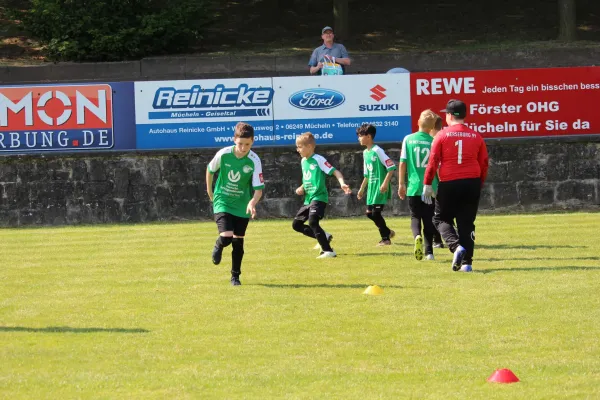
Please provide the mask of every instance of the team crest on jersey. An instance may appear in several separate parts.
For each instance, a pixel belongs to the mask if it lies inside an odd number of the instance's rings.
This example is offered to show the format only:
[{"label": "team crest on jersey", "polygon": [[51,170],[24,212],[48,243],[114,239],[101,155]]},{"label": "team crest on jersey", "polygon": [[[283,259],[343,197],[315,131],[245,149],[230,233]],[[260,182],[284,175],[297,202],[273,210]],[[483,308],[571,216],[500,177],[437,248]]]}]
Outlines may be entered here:
[{"label": "team crest on jersey", "polygon": [[309,171],[305,171],[304,170],[303,175],[304,180],[310,180],[312,176],[311,172]]},{"label": "team crest on jersey", "polygon": [[244,173],[249,173],[254,169],[251,166],[247,165],[246,164],[243,168]]},{"label": "team crest on jersey", "polygon": [[316,169],[316,165],[314,164],[310,164],[309,168],[312,170],[315,170]]},{"label": "team crest on jersey", "polygon": [[239,181],[241,176],[239,171],[235,172],[233,171],[229,171],[228,176],[229,181],[234,182],[234,183]]},{"label": "team crest on jersey", "polygon": [[372,162],[375,162],[377,160],[377,156],[373,155],[371,158]]}]

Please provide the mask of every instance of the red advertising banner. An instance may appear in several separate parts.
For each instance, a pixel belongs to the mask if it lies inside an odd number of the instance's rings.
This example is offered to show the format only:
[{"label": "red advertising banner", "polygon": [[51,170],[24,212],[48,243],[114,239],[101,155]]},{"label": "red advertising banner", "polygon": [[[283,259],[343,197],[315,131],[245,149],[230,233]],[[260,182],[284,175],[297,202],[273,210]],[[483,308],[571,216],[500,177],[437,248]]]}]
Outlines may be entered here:
[{"label": "red advertising banner", "polygon": [[486,138],[503,138],[566,135],[600,134],[600,67],[576,67],[569,68],[527,69],[422,73],[411,73],[411,104],[412,126],[416,130],[420,112],[429,108],[444,117],[440,112],[450,99],[459,99],[467,104],[466,124]]}]

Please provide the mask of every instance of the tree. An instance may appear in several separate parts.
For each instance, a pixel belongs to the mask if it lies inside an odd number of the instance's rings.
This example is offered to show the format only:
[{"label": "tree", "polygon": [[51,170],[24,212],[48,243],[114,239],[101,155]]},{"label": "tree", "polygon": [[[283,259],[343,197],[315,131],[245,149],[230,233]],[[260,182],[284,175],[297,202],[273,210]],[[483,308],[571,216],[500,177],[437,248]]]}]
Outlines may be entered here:
[{"label": "tree", "polygon": [[575,0],[558,0],[559,14],[559,40],[567,42],[576,40],[576,4]]},{"label": "tree", "polygon": [[213,15],[209,10],[209,0],[108,0],[31,0],[31,8],[24,12],[22,19],[26,29],[39,38],[46,46],[46,53],[50,59],[62,61],[68,60],[79,61],[113,61],[140,58],[153,55],[173,53],[187,50],[189,45],[202,37],[203,30],[212,22]]},{"label": "tree", "polygon": [[334,16],[334,27],[336,36],[343,39],[347,39],[349,34],[348,11],[348,0],[334,0],[334,6],[333,10]]}]

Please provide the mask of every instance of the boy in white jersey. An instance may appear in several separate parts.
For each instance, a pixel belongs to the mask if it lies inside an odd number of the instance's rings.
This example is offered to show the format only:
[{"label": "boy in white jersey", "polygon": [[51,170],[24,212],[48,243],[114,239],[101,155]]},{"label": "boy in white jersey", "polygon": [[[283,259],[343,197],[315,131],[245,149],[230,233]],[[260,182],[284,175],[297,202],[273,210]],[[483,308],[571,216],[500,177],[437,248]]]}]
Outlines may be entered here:
[{"label": "boy in white jersey", "polygon": [[[351,190],[345,182],[342,174],[337,170],[323,157],[314,153],[316,145],[314,137],[311,132],[306,132],[296,138],[297,152],[303,157],[301,162],[303,177],[303,184],[296,189],[296,194],[305,196],[304,204],[297,213],[292,226],[294,230],[312,238],[316,238],[321,249],[321,254],[316,258],[324,258],[337,257],[330,244],[332,236],[326,233],[320,226],[319,221],[323,218],[328,199],[328,191],[326,185],[326,178],[334,174],[345,194],[351,194]],[[304,224],[308,220],[308,226]]]},{"label": "boy in white jersey", "polygon": [[395,232],[388,228],[382,214],[385,205],[392,195],[391,186],[391,180],[396,167],[394,163],[379,146],[374,143],[374,139],[376,134],[376,128],[370,124],[364,124],[356,130],[360,145],[367,147],[363,152],[364,178],[357,196],[359,200],[364,196],[365,190],[367,193],[366,201],[367,207],[366,214],[368,218],[372,220],[379,230],[381,241],[376,245],[381,246],[391,245],[391,238],[395,236]]},{"label": "boy in white jersey", "polygon": [[[236,286],[242,285],[239,279],[241,273],[241,265],[244,253],[244,238],[250,217],[254,218],[256,214],[256,205],[262,196],[264,185],[261,162],[258,156],[250,150],[254,142],[254,130],[252,126],[240,121],[236,126],[234,132],[234,146],[229,146],[220,150],[208,165],[206,173],[206,183],[208,196],[213,204],[214,215],[219,234],[212,253],[212,261],[216,265],[221,262],[223,248],[232,245],[232,256],[231,285]],[[213,195],[213,176],[218,170],[219,172]],[[250,193],[253,188],[254,194]]]}]

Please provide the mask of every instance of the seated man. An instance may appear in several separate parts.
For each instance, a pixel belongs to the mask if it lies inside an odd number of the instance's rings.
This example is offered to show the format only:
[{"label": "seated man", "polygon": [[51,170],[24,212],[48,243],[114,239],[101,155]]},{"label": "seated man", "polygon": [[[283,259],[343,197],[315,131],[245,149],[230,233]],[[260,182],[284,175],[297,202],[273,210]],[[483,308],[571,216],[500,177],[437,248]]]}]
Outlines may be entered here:
[{"label": "seated man", "polygon": [[322,34],[323,44],[315,49],[312,54],[308,64],[310,68],[310,74],[317,74],[323,67],[323,62],[326,56],[334,58],[336,63],[341,65],[342,69],[345,74],[345,67],[350,65],[351,63],[347,50],[342,44],[334,43],[334,37],[333,29],[329,26],[327,26],[322,29]]}]

